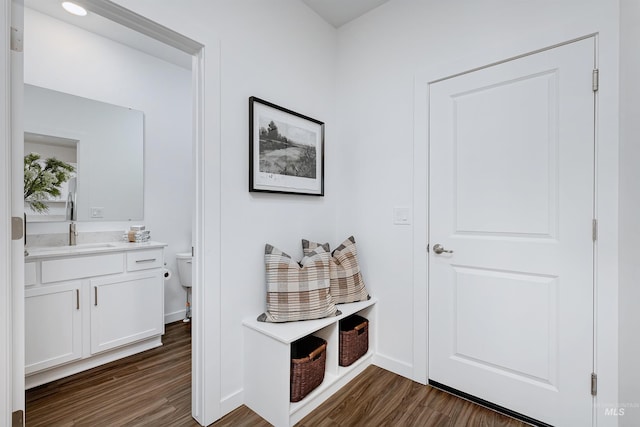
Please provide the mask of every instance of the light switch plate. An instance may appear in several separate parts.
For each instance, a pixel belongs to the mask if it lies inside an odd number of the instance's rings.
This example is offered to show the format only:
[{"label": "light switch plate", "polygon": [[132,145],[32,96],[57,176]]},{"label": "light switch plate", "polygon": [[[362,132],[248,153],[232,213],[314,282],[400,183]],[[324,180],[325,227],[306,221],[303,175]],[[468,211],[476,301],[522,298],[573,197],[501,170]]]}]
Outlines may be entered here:
[{"label": "light switch plate", "polygon": [[411,209],[408,207],[393,207],[393,221],[394,225],[410,225],[412,221],[411,220]]},{"label": "light switch plate", "polygon": [[104,207],[92,207],[91,210],[91,218],[103,218],[104,214]]}]

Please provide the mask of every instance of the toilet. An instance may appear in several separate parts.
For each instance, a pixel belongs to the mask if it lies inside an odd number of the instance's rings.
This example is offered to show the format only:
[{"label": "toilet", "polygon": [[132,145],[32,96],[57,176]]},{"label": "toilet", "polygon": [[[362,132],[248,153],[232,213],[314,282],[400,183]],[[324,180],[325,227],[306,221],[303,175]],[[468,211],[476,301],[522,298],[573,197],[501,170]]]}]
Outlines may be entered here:
[{"label": "toilet", "polygon": [[186,297],[186,306],[184,322],[190,322],[191,317],[190,293],[192,285],[192,254],[187,252],[188,253],[177,253],[176,256],[179,282],[185,289],[187,294]]}]

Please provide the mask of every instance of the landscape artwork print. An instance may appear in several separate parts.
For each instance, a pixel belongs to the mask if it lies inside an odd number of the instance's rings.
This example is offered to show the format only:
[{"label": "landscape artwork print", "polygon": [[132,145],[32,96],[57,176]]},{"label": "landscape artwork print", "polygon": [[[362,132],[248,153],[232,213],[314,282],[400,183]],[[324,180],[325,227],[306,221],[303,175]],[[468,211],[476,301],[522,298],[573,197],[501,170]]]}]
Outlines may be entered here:
[{"label": "landscape artwork print", "polygon": [[323,166],[324,123],[251,96],[250,104],[250,192],[260,192],[293,193],[324,196],[323,185]]}]

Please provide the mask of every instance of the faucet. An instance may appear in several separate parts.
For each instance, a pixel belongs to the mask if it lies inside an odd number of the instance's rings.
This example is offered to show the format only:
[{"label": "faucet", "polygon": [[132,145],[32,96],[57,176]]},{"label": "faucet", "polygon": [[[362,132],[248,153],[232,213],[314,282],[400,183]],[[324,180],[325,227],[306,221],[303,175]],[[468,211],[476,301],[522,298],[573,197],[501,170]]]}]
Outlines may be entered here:
[{"label": "faucet", "polygon": [[72,222],[70,223],[69,232],[69,246],[75,246],[77,243],[77,238],[78,234],[76,228],[76,223]]}]

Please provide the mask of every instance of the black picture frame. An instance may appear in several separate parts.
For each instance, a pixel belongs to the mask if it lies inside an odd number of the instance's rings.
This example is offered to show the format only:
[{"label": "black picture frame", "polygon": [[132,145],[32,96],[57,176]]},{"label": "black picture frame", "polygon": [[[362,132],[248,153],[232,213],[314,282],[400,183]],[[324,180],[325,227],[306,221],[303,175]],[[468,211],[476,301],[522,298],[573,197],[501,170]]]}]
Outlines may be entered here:
[{"label": "black picture frame", "polygon": [[249,192],[281,193],[320,196],[324,196],[324,122],[309,117],[253,96],[249,100]]}]

